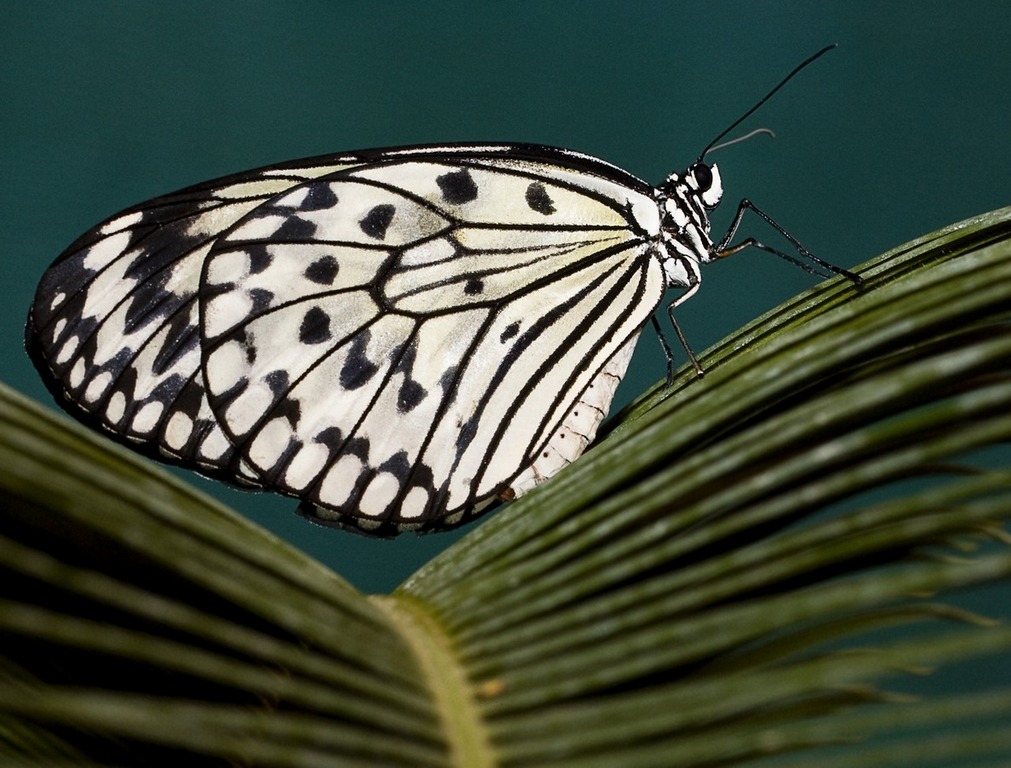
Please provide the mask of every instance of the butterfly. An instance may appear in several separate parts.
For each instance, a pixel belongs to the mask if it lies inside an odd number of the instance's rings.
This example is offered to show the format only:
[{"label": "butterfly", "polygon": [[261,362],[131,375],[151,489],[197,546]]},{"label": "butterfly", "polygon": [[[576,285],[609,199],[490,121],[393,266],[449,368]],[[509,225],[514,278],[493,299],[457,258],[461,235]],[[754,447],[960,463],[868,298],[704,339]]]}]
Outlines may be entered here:
[{"label": "butterfly", "polygon": [[71,245],[43,275],[26,326],[27,347],[49,388],[68,411],[144,452],[249,487],[275,490],[301,499],[300,511],[314,520],[380,535],[447,528],[467,521],[491,503],[520,496],[577,459],[592,440],[630,360],[637,337],[671,290],[674,308],[700,288],[701,265],[750,245],[772,250],[752,239],[729,245],[750,202],[743,200],[730,231],[717,243],[711,238],[709,214],[723,198],[720,171],[703,158],[654,187],[611,164],[571,150],[526,144],[457,144],[360,151],[279,164],[193,186],[128,209],[92,229]]}]

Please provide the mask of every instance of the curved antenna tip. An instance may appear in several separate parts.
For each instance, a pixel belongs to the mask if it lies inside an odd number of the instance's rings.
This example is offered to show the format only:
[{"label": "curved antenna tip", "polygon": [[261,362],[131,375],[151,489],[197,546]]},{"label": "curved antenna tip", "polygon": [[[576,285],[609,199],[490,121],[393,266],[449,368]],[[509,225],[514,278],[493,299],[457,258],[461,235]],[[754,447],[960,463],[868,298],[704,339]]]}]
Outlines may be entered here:
[{"label": "curved antenna tip", "polygon": [[773,139],[777,136],[770,128],[761,127],[753,130],[746,134],[711,147],[706,151],[710,153],[750,139],[757,135],[766,135]]}]

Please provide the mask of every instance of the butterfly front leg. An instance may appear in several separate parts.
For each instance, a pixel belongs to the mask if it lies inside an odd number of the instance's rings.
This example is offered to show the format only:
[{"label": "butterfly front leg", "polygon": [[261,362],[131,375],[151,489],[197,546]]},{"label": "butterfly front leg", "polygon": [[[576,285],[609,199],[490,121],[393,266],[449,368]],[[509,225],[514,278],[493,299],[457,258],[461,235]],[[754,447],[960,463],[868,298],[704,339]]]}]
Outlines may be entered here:
[{"label": "butterfly front leg", "polygon": [[[822,277],[830,277],[834,274],[842,275],[857,285],[862,284],[862,280],[858,275],[830,263],[816,256],[809,251],[789,232],[747,198],[743,198],[739,203],[735,216],[723,238],[713,248],[710,254],[711,260],[722,258],[735,254],[746,248],[751,247],[770,253],[795,265],[807,272]],[[765,244],[753,237],[749,237],[733,245],[729,245],[741,224],[744,214],[749,210],[755,213],[788,241],[802,258],[798,258]]]}]

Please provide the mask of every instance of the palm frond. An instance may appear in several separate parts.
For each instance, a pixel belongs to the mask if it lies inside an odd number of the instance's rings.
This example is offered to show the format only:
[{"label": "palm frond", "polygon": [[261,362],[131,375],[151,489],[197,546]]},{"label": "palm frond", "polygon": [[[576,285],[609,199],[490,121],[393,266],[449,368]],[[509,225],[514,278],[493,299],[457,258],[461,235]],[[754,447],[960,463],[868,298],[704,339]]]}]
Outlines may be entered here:
[{"label": "palm frond", "polygon": [[830,280],[747,326],[704,355],[705,377],[684,370],[670,388],[656,388],[620,415],[606,440],[551,482],[503,510],[423,568],[391,596],[365,598],[331,572],[168,475],[5,390],[0,391],[0,482],[9,510],[0,517],[0,648],[0,756],[13,765],[145,764],[175,757],[193,765],[225,760],[244,765],[621,766],[795,765],[817,760],[826,765],[978,765],[1011,759],[1011,685],[1005,680],[913,700],[911,674],[974,660],[1008,670],[1011,629],[936,599],[936,594],[1007,581],[1011,569],[1006,522],[1011,515],[1011,208],[950,227],[883,255],[860,270],[864,285]]}]

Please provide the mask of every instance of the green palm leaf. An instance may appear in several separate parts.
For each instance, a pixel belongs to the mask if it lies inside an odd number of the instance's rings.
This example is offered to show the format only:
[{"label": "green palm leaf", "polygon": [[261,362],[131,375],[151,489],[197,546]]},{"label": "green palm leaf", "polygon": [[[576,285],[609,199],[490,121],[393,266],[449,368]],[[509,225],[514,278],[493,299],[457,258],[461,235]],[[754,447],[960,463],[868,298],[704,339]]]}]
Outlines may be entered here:
[{"label": "green palm leaf", "polygon": [[[830,280],[748,326],[703,356],[704,378],[687,371],[624,411],[606,440],[551,482],[502,510],[387,596],[366,598],[320,565],[153,467],[11,393],[0,390],[0,481],[8,509],[0,518],[0,756],[9,765],[145,765],[169,760],[247,765],[598,766],[808,765],[858,765],[979,765],[1011,760],[1011,681],[996,674],[1011,652],[1011,630],[930,596],[1003,580],[1011,573],[1004,523],[1011,515],[1011,208],[950,227],[885,255],[861,269],[864,286]],[[914,701],[906,692],[911,673],[973,661],[995,670],[989,682]]]}]

